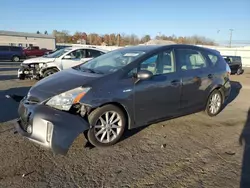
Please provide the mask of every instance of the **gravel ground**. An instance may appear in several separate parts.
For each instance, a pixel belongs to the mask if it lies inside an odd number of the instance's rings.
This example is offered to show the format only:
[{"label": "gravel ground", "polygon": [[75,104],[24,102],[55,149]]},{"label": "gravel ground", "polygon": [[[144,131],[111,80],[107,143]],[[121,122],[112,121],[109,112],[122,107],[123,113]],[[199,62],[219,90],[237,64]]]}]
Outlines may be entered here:
[{"label": "gravel ground", "polygon": [[5,95],[10,94],[24,95],[34,82],[28,80],[22,81],[16,80],[17,63],[3,62],[0,65],[0,137],[0,187],[8,188],[23,187],[27,188],[32,187],[121,187],[167,187],[210,188],[221,187],[225,188],[240,187],[241,178],[243,183],[241,187],[250,187],[247,183],[250,179],[250,152],[248,148],[250,144],[250,127],[250,115],[249,111],[250,101],[250,70],[246,70],[242,76],[231,76],[233,88],[228,105],[218,116],[211,118],[202,113],[198,113],[148,126],[144,128],[134,130],[127,133],[123,140],[114,146],[103,149],[85,147],[86,141],[82,135],[75,141],[67,156],[55,156],[50,152],[37,146],[18,135],[13,133],[13,121],[17,116],[16,112],[18,104],[10,99],[6,99]]}]

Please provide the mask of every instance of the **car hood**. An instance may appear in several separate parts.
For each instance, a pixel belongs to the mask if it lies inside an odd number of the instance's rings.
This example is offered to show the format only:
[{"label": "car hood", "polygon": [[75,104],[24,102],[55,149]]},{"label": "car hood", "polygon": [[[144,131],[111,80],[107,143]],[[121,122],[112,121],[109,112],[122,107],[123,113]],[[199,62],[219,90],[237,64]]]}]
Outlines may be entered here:
[{"label": "car hood", "polygon": [[54,58],[40,57],[36,58],[34,58],[28,59],[24,61],[23,60],[23,64],[39,63],[45,63],[52,62],[56,59]]},{"label": "car hood", "polygon": [[103,75],[99,74],[95,74],[84,72],[82,72],[71,68],[59,72],[52,75],[43,79],[38,82],[32,87],[31,88],[28,94],[28,98],[29,96],[37,101],[41,102],[56,95],[67,91],[81,86],[86,86],[86,87],[90,86],[91,82],[103,76]]}]

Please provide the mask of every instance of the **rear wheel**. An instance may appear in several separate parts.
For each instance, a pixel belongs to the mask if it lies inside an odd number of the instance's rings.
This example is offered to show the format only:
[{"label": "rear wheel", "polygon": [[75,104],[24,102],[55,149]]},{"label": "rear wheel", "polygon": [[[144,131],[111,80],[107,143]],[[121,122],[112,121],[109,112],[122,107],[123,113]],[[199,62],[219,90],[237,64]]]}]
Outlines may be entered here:
[{"label": "rear wheel", "polygon": [[50,69],[46,70],[43,74],[43,77],[47,77],[57,72],[55,69]]},{"label": "rear wheel", "polygon": [[13,56],[12,61],[15,62],[19,62],[20,60],[21,59],[17,56]]},{"label": "rear wheel", "polygon": [[239,68],[236,73],[238,75],[240,75],[242,73],[242,69],[240,68]]},{"label": "rear wheel", "polygon": [[123,112],[119,107],[112,105],[105,105],[105,106],[98,108],[92,112],[91,113],[88,118],[90,124],[92,128],[91,127],[88,131],[87,137],[90,143],[95,146],[99,147],[103,147],[110,146],[118,142],[121,137],[122,136],[126,126],[126,120],[125,116]]},{"label": "rear wheel", "polygon": [[222,107],[223,100],[222,95],[220,91],[216,89],[216,90],[213,91],[210,95],[208,99],[205,111],[206,112],[208,116],[212,117],[215,116],[221,111]]}]

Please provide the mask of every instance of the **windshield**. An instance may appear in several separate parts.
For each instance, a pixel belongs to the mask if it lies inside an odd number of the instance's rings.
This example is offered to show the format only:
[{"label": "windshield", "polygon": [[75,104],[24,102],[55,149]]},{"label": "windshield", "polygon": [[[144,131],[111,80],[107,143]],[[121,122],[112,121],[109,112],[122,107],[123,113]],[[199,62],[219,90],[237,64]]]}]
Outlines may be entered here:
[{"label": "windshield", "polygon": [[58,50],[51,54],[46,55],[45,57],[52,58],[57,58],[61,56],[72,49],[69,48],[66,48]]},{"label": "windshield", "polygon": [[146,53],[143,51],[139,51],[123,49],[122,50],[118,50],[112,51],[93,59],[83,64],[79,67],[81,71],[85,71],[88,70],[95,73],[108,74],[116,71],[131,63],[133,61],[137,59]]}]

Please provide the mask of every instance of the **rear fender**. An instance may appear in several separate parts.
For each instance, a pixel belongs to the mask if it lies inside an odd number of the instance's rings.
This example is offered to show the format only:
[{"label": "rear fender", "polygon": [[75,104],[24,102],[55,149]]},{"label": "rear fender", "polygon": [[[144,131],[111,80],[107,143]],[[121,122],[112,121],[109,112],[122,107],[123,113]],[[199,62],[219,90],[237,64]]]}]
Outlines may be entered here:
[{"label": "rear fender", "polygon": [[215,86],[211,87],[207,97],[207,101],[209,97],[212,92],[216,89],[218,89],[219,90],[221,94],[223,99],[223,102],[224,104],[225,96],[223,89],[224,86],[220,84],[216,84],[218,85],[213,85]]}]

